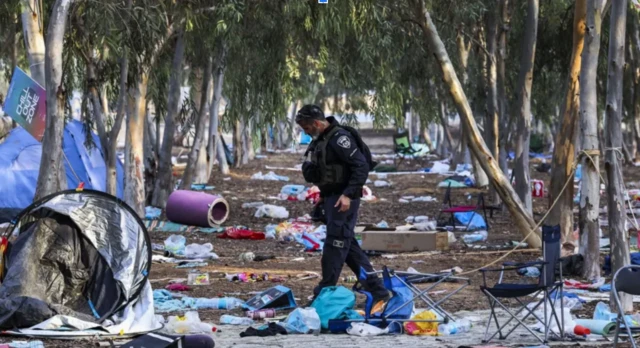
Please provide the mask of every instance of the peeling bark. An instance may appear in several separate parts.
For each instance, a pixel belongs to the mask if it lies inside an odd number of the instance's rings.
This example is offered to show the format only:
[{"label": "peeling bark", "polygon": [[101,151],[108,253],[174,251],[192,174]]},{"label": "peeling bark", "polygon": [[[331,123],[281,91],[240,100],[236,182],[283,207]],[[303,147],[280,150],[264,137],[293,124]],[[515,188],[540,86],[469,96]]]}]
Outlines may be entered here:
[{"label": "peeling bark", "polygon": [[167,112],[165,119],[165,123],[162,146],[158,158],[158,170],[153,192],[152,205],[160,208],[164,208],[170,193],[173,191],[172,158],[173,139],[175,132],[175,120],[180,110],[181,90],[182,77],[185,46],[185,37],[184,30],[180,30],[177,39],[173,59],[169,84]]},{"label": "peeling bark", "polygon": [[[622,122],[623,104],[623,92],[622,88],[623,76],[623,68],[625,64],[625,56],[624,52],[625,44],[627,8],[627,2],[614,1],[611,8],[610,36],[609,41],[606,110],[607,121],[605,126],[605,169],[608,183],[607,192],[609,230],[611,243],[611,262],[613,275],[619,269],[630,264],[630,254],[627,233],[625,229],[626,213],[621,157],[620,150],[623,146]],[[629,312],[633,310],[632,296],[620,292],[620,298],[623,312]],[[610,302],[612,310],[617,310],[613,292],[611,293]]]},{"label": "peeling bark", "polygon": [[42,154],[35,193],[34,201],[67,188],[67,182],[63,157],[62,143],[65,119],[65,110],[66,94],[62,86],[63,67],[62,60],[62,55],[64,47],[64,37],[68,13],[72,0],[57,0],[53,6],[47,36],[47,46],[44,70],[45,70],[46,108],[47,113],[45,130],[42,142]]},{"label": "peeling bark", "polygon": [[522,43],[520,64],[520,68],[517,91],[517,109],[519,113],[517,126],[516,157],[515,174],[516,186],[516,190],[520,198],[524,202],[525,208],[532,214],[532,203],[530,179],[529,156],[529,150],[531,126],[531,95],[538,23],[539,7],[539,0],[528,0],[524,39]]},{"label": "peeling bark", "polygon": [[[199,157],[203,151],[202,147],[204,143],[205,125],[209,110],[209,96],[212,92],[211,79],[213,61],[209,59],[204,70],[204,74],[201,80],[202,82],[201,86],[200,105],[197,118],[194,142],[189,154],[185,171],[182,180],[180,188],[184,190],[186,189],[190,189],[195,175],[196,165]],[[204,181],[199,181],[196,183],[201,183]]]},{"label": "peeling bark", "polygon": [[[23,36],[25,43],[25,48],[30,67],[31,77],[42,86],[46,87],[45,72],[45,51],[44,28],[44,20],[39,13],[40,8],[38,0],[21,0],[22,9],[23,11],[21,16],[23,28]],[[58,16],[58,12],[52,12],[53,15]],[[66,22],[66,12],[64,16]],[[71,1],[65,1],[67,4]],[[67,6],[66,11],[69,11]]]},{"label": "peeling bark", "polygon": [[584,258],[584,277],[591,280],[600,277],[599,248],[599,225],[600,183],[598,172],[600,159],[599,152],[597,104],[597,72],[598,58],[600,47],[601,27],[603,11],[606,0],[587,1],[586,18],[585,46],[582,55],[582,63],[580,75],[580,116],[581,138],[581,150],[589,153],[590,157],[586,156],[581,156],[582,172],[582,180],[580,196],[580,214],[579,218],[580,238],[580,252]]},{"label": "peeling bark", "polygon": [[557,203],[551,210],[548,217],[548,224],[553,226],[560,225],[562,233],[563,242],[576,243],[573,236],[573,205],[574,185],[570,183],[560,197],[561,191],[565,183],[573,177],[572,172],[576,152],[575,147],[576,126],[578,121],[578,113],[580,106],[580,82],[579,78],[582,61],[586,21],[586,0],[577,0],[574,11],[573,34],[573,43],[571,61],[568,80],[568,85],[564,101],[564,108],[559,131],[557,132],[552,161],[552,167],[549,194],[549,206],[559,197]]}]

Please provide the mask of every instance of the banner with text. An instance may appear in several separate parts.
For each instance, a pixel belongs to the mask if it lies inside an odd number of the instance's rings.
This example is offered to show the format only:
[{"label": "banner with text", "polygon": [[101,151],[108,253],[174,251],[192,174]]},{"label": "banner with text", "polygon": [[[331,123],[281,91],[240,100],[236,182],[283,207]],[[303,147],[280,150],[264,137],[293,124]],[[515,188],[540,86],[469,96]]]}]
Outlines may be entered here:
[{"label": "banner with text", "polygon": [[13,74],[3,108],[4,112],[11,116],[17,123],[28,131],[37,141],[41,141],[44,135],[46,116],[46,94],[45,89],[18,67],[16,67]]}]

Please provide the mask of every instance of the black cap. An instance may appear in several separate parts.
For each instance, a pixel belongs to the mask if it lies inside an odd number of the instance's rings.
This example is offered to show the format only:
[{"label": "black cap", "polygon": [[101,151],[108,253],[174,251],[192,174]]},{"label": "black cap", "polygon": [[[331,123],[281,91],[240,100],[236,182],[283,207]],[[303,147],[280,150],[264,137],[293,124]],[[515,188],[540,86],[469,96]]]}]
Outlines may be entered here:
[{"label": "black cap", "polygon": [[297,112],[296,117],[296,123],[304,119],[323,120],[326,118],[322,110],[319,106],[309,104],[304,106]]}]

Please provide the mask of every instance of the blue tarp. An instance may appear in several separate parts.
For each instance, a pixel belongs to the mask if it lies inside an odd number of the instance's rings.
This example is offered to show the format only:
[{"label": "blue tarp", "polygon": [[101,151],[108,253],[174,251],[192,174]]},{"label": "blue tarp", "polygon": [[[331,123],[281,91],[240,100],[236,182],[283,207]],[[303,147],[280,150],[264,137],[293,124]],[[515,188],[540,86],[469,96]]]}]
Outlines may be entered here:
[{"label": "blue tarp", "polygon": [[[461,225],[468,226],[468,231],[479,230],[483,230],[487,228],[486,223],[484,219],[481,215],[476,212],[460,212],[454,213],[454,217]],[[471,223],[468,222],[471,220]]]},{"label": "blue tarp", "polygon": [[301,132],[300,137],[300,145],[307,145],[311,143],[312,139],[312,137],[304,132]]},{"label": "blue tarp", "polygon": [[[22,210],[32,203],[35,192],[39,170],[42,151],[42,145],[31,136],[24,128],[18,127],[8,134],[5,141],[0,146],[0,179],[2,183],[0,187],[0,223],[10,221]],[[68,162],[63,158],[66,173],[68,189],[74,189],[83,181],[85,188],[102,191],[106,191],[106,165],[102,153],[99,139],[96,134],[92,134],[96,147],[89,150],[84,144],[86,139],[82,123],[78,121],[71,121],[66,126],[64,131],[63,150]],[[123,195],[124,171],[122,164],[118,159],[116,163],[117,181],[117,196],[121,199]]]}]

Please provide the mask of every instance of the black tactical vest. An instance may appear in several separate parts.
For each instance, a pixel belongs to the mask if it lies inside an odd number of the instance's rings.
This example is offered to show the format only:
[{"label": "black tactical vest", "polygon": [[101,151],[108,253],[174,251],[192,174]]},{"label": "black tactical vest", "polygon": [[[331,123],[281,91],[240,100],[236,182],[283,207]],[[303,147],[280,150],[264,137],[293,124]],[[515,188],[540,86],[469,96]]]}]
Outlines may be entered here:
[{"label": "black tactical vest", "polygon": [[320,173],[319,172],[320,182],[312,182],[319,187],[330,185],[344,183],[345,169],[344,164],[327,164],[326,160],[327,154],[327,146],[331,138],[340,130],[340,126],[335,126],[321,138],[317,140],[313,152],[308,160],[314,164]]}]

